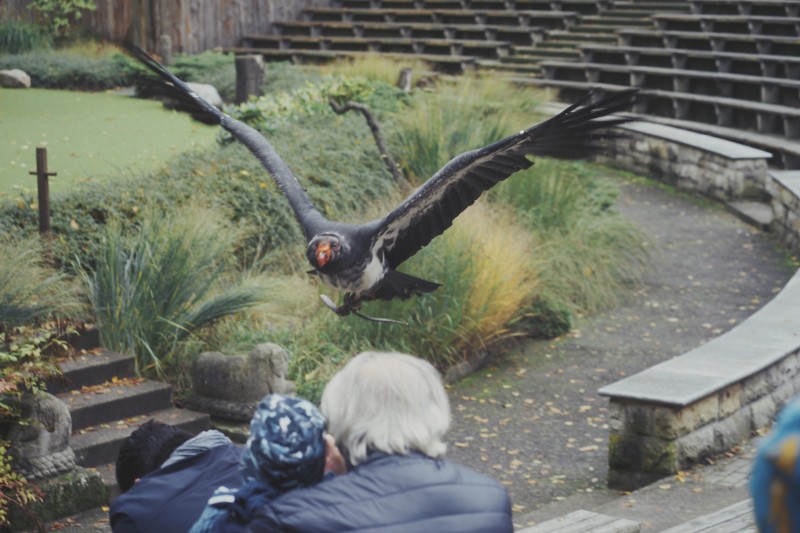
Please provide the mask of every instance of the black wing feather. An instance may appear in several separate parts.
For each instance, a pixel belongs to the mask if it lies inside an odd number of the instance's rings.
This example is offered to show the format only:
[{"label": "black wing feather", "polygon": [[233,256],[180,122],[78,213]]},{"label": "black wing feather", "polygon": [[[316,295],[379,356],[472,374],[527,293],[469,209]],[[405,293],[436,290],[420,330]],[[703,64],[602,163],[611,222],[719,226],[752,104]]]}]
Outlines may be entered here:
[{"label": "black wing feather", "polygon": [[483,148],[464,153],[455,157],[380,222],[374,244],[382,246],[390,267],[394,269],[451,226],[454,219],[475,201],[484,192],[517,171],[528,169],[533,163],[525,155],[547,156],[572,159],[585,158],[598,149],[601,131],[630,120],[626,118],[607,118],[610,114],[622,111],[630,107],[637,89],[633,89],[610,95],[594,103],[589,103],[593,93],[588,94],[578,102],[557,115],[528,129]]},{"label": "black wing feather", "polygon": [[205,122],[218,124],[228,131],[251,151],[271,176],[288,200],[307,237],[312,237],[323,224],[325,220],[314,206],[302,186],[271,144],[256,130],[248,125],[227,115],[195,93],[191,88],[143,50],[130,43],[126,43],[125,47],[130,54],[141,62],[162,80],[161,88],[171,96],[192,107],[193,116],[202,115],[200,118]]}]

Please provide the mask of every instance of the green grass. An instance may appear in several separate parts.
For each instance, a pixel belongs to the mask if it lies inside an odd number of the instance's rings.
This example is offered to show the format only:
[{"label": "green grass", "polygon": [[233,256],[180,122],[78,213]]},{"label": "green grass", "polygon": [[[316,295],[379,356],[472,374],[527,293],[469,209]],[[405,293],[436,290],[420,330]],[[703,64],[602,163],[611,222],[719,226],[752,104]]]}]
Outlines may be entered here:
[{"label": "green grass", "polygon": [[25,90],[0,89],[0,199],[15,196],[18,188],[34,190],[36,181],[28,172],[35,169],[35,147],[47,145],[49,169],[59,174],[51,180],[51,191],[57,193],[69,191],[75,183],[90,181],[111,181],[123,175],[140,174],[160,168],[177,155],[190,147],[211,145],[218,128],[204,125],[191,120],[187,115],[165,110],[158,102],[132,98],[111,92],[93,93],[33,89]]}]

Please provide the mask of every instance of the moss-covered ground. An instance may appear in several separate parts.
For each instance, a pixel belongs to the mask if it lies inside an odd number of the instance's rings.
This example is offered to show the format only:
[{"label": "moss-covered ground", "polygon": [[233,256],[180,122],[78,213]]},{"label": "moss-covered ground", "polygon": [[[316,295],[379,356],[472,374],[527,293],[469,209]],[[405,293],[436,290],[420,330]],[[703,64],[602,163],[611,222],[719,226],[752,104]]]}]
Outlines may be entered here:
[{"label": "moss-covered ground", "polygon": [[210,145],[218,129],[194,121],[186,114],[165,110],[159,102],[134,98],[115,92],[94,93],[38,89],[20,90],[0,89],[0,199],[15,195],[17,188],[35,189],[36,180],[29,173],[36,165],[35,147],[48,146],[48,168],[59,174],[51,180],[51,192],[65,192],[76,183],[84,181],[108,181],[117,177],[158,169],[177,154],[191,147]]}]

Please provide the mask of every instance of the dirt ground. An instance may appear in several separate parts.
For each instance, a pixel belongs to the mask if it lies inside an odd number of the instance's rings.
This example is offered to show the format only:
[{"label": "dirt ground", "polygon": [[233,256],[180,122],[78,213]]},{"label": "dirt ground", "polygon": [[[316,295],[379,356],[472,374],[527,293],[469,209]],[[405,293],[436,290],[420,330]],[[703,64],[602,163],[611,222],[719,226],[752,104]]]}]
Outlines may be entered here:
[{"label": "dirt ground", "polygon": [[580,319],[574,331],[560,340],[527,342],[491,363],[486,369],[450,387],[453,418],[448,457],[501,479],[511,494],[515,515],[521,515],[580,492],[604,491],[607,471],[607,400],[596,393],[599,388],[703,344],[742,321],[772,298],[796,271],[787,254],[775,246],[768,235],[747,225],[718,205],[648,183],[623,180],[617,210],[644,231],[648,237],[651,256],[641,284],[621,306],[595,316]]}]

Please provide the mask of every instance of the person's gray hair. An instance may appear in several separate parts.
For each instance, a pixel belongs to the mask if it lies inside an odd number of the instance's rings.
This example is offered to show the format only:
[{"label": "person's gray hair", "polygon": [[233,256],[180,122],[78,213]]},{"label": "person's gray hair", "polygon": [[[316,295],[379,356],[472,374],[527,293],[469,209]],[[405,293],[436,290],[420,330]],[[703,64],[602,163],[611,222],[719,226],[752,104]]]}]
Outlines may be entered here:
[{"label": "person's gray hair", "polygon": [[354,466],[364,461],[368,452],[373,450],[391,454],[405,454],[415,450],[433,458],[442,457],[447,449],[443,438],[450,425],[449,401],[439,373],[430,363],[419,358],[399,353],[362,352],[352,359],[330,380],[323,393],[320,409],[329,421],[329,430]]}]

